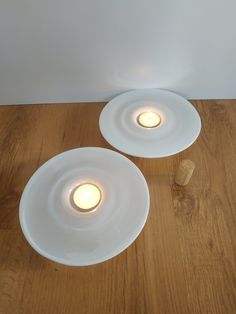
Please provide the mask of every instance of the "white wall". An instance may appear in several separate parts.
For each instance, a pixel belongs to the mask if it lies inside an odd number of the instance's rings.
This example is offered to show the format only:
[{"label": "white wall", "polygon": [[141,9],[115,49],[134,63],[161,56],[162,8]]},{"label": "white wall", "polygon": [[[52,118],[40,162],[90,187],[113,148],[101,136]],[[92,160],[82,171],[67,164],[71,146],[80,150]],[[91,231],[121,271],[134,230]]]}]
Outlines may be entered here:
[{"label": "white wall", "polygon": [[74,102],[83,101],[98,101],[105,100],[123,91],[136,88],[153,87],[170,89],[189,98],[236,98],[236,0],[230,0],[0,0],[0,103]]}]

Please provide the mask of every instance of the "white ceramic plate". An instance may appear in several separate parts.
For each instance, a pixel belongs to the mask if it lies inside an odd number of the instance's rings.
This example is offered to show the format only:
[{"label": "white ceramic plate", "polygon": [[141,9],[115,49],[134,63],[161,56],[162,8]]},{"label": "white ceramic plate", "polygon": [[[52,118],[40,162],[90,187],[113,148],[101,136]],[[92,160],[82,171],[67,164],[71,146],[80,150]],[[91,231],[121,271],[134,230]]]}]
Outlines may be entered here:
[{"label": "white ceramic plate", "polygon": [[[20,203],[20,223],[24,234],[29,243],[37,252],[51,260],[68,265],[81,266],[99,263],[113,257],[123,251],[134,241],[141,231],[146,221],[149,209],[149,193],[146,181],[140,170],[128,159],[120,154],[108,149],[90,147],[74,149],[60,154],[49,160],[34,173],[25,188]],[[72,206],[70,199],[71,193],[77,185],[88,182],[96,184],[102,192],[102,199],[95,212],[81,213]]]},{"label": "white ceramic plate", "polygon": [[[132,156],[153,158],[158,157],[166,157],[177,153],[189,147],[197,138],[201,129],[201,120],[195,108],[185,99],[169,91],[157,89],[144,89],[142,90],[136,90],[128,92],[116,97],[105,106],[100,116],[99,124],[101,132],[107,142],[119,150]],[[161,122],[158,127],[149,129],[144,128],[137,123],[137,119],[138,115],[146,111],[151,111],[157,113],[161,118]]]}]

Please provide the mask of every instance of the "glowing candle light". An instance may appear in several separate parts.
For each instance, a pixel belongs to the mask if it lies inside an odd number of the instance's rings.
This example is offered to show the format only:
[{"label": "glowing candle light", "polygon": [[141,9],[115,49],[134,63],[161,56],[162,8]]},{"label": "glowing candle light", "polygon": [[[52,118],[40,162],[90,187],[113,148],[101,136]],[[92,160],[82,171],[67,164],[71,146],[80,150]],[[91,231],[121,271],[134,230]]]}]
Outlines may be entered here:
[{"label": "glowing candle light", "polygon": [[149,112],[144,112],[138,115],[137,120],[138,124],[143,127],[148,128],[153,128],[158,126],[161,122],[161,118],[158,114],[154,112],[151,112],[147,111]]},{"label": "glowing candle light", "polygon": [[74,205],[81,211],[86,212],[90,211],[96,208],[99,204],[101,200],[101,192],[99,188],[95,185],[90,183],[80,184],[74,191],[72,197]]}]

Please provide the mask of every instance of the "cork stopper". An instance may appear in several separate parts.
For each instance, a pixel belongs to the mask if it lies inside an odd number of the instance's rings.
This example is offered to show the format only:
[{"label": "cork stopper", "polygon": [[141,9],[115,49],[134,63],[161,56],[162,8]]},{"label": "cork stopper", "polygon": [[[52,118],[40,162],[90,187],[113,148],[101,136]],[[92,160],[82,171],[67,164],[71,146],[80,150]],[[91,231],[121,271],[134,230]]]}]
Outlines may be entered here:
[{"label": "cork stopper", "polygon": [[175,178],[175,183],[181,186],[184,186],[188,184],[192,176],[193,172],[195,168],[195,163],[190,160],[183,160],[180,164],[176,173]]}]

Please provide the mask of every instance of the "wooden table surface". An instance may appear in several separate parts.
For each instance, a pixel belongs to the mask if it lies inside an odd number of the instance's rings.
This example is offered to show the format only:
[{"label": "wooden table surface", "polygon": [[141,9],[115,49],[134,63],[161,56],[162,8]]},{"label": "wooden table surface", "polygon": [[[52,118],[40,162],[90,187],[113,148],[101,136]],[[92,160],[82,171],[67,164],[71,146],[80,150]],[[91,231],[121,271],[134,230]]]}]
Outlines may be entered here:
[{"label": "wooden table surface", "polygon": [[[19,226],[18,211],[19,202],[24,186],[35,170],[47,160],[59,153],[72,148],[88,146],[99,146],[112,149],[101,136],[98,125],[98,118],[104,104],[77,104],[6,106],[0,106],[0,266],[0,314],[30,314],[91,313],[102,314],[125,313],[132,314],[145,313],[152,314],[218,313],[227,314],[236,313],[236,129],[236,101],[192,101],[202,117],[202,130],[199,139],[187,150],[170,158],[150,159],[129,157],[143,172],[149,185],[151,200],[150,214],[144,229],[136,241],[126,250],[115,258],[95,266],[83,267],[68,267],[50,261],[36,253],[26,241]],[[173,175],[180,161],[185,158],[193,160],[196,164],[196,170],[188,186],[184,188],[173,185]]]}]

